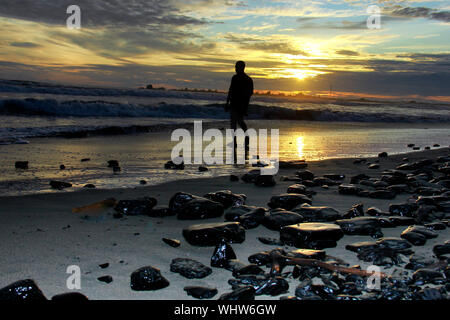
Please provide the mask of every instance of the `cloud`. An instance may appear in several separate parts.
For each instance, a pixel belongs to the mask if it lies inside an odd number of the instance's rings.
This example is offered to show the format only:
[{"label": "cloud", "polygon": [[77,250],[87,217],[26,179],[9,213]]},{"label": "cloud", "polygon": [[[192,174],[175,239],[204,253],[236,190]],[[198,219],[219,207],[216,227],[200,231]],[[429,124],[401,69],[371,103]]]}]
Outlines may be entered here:
[{"label": "cloud", "polygon": [[234,34],[228,33],[223,37],[228,41],[237,44],[241,49],[250,50],[257,50],[272,53],[277,53],[295,55],[299,55],[308,56],[309,54],[303,50],[294,47],[289,40],[274,40],[265,38],[248,36],[244,35],[241,37]]},{"label": "cloud", "polygon": [[337,54],[347,56],[358,56],[359,54],[358,52],[349,50],[340,50],[336,51]]},{"label": "cloud", "polygon": [[424,7],[396,7],[386,12],[386,14],[393,17],[412,18],[424,18],[441,21],[446,22],[450,22],[450,11],[439,11],[435,9]]},{"label": "cloud", "polygon": [[[151,0],[141,0],[127,1],[115,0],[103,1],[77,0],[76,4],[81,8],[82,27],[111,26],[143,26],[159,24],[176,26],[191,25],[202,25],[208,23],[205,19],[199,19],[185,15],[173,4],[169,1]],[[0,16],[51,24],[59,24],[64,26],[69,15],[66,13],[67,7],[75,3],[70,0],[41,0],[37,1],[31,0],[2,0],[2,4],[0,7]]]},{"label": "cloud", "polygon": [[42,46],[40,45],[35,43],[29,42],[14,42],[10,43],[10,46],[18,47],[23,48],[34,48]]}]

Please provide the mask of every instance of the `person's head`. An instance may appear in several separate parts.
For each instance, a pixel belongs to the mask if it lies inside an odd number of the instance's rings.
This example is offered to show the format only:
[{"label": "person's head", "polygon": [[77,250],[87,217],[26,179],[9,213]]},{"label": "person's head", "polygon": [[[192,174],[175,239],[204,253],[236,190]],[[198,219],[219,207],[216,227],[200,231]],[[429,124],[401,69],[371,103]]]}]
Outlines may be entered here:
[{"label": "person's head", "polygon": [[245,62],[243,61],[237,61],[235,65],[235,69],[236,73],[243,73],[245,69]]}]

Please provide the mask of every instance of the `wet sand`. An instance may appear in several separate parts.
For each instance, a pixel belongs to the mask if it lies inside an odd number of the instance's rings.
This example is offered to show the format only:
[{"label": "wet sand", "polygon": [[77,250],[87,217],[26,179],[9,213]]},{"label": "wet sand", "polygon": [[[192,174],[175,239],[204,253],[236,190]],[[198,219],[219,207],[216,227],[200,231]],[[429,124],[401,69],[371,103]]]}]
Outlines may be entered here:
[{"label": "wet sand", "polygon": [[[80,265],[82,275],[80,292],[92,299],[192,299],[182,289],[189,285],[202,285],[216,287],[220,293],[215,298],[232,290],[227,280],[232,278],[231,272],[223,269],[213,268],[213,274],[203,279],[188,279],[170,271],[170,260],[179,257],[190,257],[208,266],[214,247],[195,247],[188,244],[182,236],[182,228],[192,224],[224,221],[223,217],[199,221],[180,221],[176,217],[156,218],[141,216],[129,216],[124,219],[113,219],[112,209],[90,216],[88,220],[82,219],[80,214],[72,213],[72,208],[89,204],[113,197],[119,200],[148,196],[155,197],[160,205],[167,205],[171,197],[180,190],[202,196],[206,193],[226,189],[247,195],[247,205],[266,206],[271,196],[286,192],[287,187],[295,183],[280,180],[281,176],[294,174],[295,170],[280,170],[276,178],[277,186],[263,188],[241,182],[230,182],[229,177],[203,178],[170,182],[154,186],[107,190],[89,190],[0,198],[0,234],[2,262],[0,266],[0,288],[15,281],[29,278],[34,279],[47,297],[69,291],[66,287],[66,268],[70,265]],[[449,148],[433,150],[379,158],[380,169],[368,169],[366,164],[354,165],[352,159],[334,159],[312,162],[308,162],[308,169],[318,176],[328,173],[346,174],[344,183],[348,183],[351,176],[362,173],[377,177],[382,170],[394,168],[406,155],[411,161],[449,155]],[[386,211],[390,203],[401,203],[411,195],[400,194],[393,200],[385,200],[338,195],[337,185],[326,190],[319,187],[310,188],[318,193],[313,198],[313,205],[331,206],[343,213],[356,203],[363,203],[365,209],[374,206]],[[139,292],[130,290],[130,276],[133,271],[148,264],[157,267],[170,282],[169,287],[157,291]],[[279,233],[260,226],[246,232],[246,240],[241,244],[231,244],[239,259],[248,264],[247,257],[254,253],[275,248],[257,241],[257,237],[263,236],[278,238]],[[336,248],[326,249],[327,254],[343,259],[351,265],[359,264],[363,267],[369,265],[357,259],[355,253],[345,250],[345,245],[353,242],[373,240],[368,236],[344,236]],[[450,239],[450,230],[438,231],[439,235],[436,239],[429,239],[424,247],[413,247],[416,253],[423,253],[427,256],[432,256],[432,246]],[[180,247],[174,249],[160,240],[164,237],[179,239],[182,243]],[[406,226],[382,230],[385,236],[399,236]],[[289,279],[290,287],[287,295],[293,295],[299,280]],[[97,277],[111,275],[114,281],[109,284],[98,282]],[[109,268],[101,269],[98,265],[109,262]],[[279,299],[263,295],[256,299]]]}]

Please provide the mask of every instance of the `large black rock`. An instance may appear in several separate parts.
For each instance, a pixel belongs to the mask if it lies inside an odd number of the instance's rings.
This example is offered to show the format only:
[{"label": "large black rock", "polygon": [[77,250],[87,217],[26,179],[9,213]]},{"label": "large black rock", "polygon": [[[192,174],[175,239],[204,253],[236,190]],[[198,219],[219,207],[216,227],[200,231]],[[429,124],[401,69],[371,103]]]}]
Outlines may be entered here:
[{"label": "large black rock", "polygon": [[325,222],[334,221],[343,217],[341,215],[335,208],[323,206],[320,207],[312,206],[308,204],[302,204],[292,209],[292,211],[298,213],[304,217],[305,221],[312,222]]},{"label": "large black rock", "polygon": [[436,245],[433,247],[433,251],[438,257],[446,254],[450,254],[450,240],[447,240],[444,244],[440,244]]},{"label": "large black rock", "polygon": [[0,301],[10,302],[27,301],[43,301],[47,300],[47,299],[37,285],[32,279],[26,279],[24,280],[20,280],[13,283],[1,289],[0,290]]},{"label": "large black rock", "polygon": [[347,245],[346,249],[358,253],[358,258],[366,262],[371,262],[376,265],[391,265],[399,263],[403,261],[399,258],[399,254],[412,254],[411,245],[408,241],[400,238],[381,238],[375,242],[371,241],[359,242]]},{"label": "large black rock", "polygon": [[233,300],[231,301],[241,300],[246,301],[255,299],[255,290],[253,286],[245,286],[247,287],[242,287],[235,290],[231,292],[222,294],[219,299],[220,300]]},{"label": "large black rock", "polygon": [[338,225],[327,223],[303,223],[299,224],[282,227],[280,231],[280,240],[286,243],[299,248],[304,248],[319,249],[336,246],[336,242],[343,237],[344,233]]},{"label": "large black rock", "polygon": [[150,197],[144,197],[139,199],[129,200],[120,200],[114,208],[114,210],[121,214],[128,215],[150,215],[153,208],[157,203],[157,199]]},{"label": "large black rock", "polygon": [[209,299],[215,296],[218,292],[217,288],[213,288],[198,286],[186,286],[188,287],[184,287],[184,290],[188,295],[198,299]]},{"label": "large black rock", "polygon": [[225,212],[224,217],[226,221],[239,221],[239,217],[255,210],[265,210],[264,208],[260,207],[244,205],[228,208]]},{"label": "large black rock", "polygon": [[264,208],[259,207],[261,208],[257,208],[238,217],[237,221],[241,223],[242,226],[246,229],[252,229],[257,227],[263,222],[267,210]]},{"label": "large black rock", "polygon": [[233,193],[229,190],[223,190],[219,191],[210,193],[204,195],[205,198],[221,203],[225,209],[226,209],[233,206],[240,206],[245,204],[246,196],[247,195],[241,194],[235,194]]},{"label": "large black rock", "polygon": [[54,301],[65,302],[81,302],[90,300],[88,298],[88,297],[78,292],[69,292],[65,293],[59,294],[53,296],[53,297],[50,299]]},{"label": "large black rock", "polygon": [[177,273],[189,279],[198,278],[198,279],[206,277],[212,273],[212,269],[195,260],[187,258],[176,258],[172,260],[170,267],[170,271]]},{"label": "large black rock", "polygon": [[168,280],[164,278],[161,274],[160,269],[151,266],[147,266],[138,269],[131,274],[131,289],[137,291],[143,291],[158,290],[166,287],[170,284]]},{"label": "large black rock", "polygon": [[234,290],[245,287],[251,285],[255,290],[255,295],[266,295],[275,296],[287,292],[289,288],[288,282],[283,278],[279,276],[273,277],[269,277],[265,275],[243,275],[245,276],[240,276],[236,279],[229,280],[229,284],[231,284]]},{"label": "large black rock", "polygon": [[276,195],[271,198],[269,203],[268,204],[269,207],[274,209],[276,208],[280,208],[288,210],[290,210],[299,205],[304,203],[311,204],[312,204],[312,200],[308,197],[302,194],[292,194],[286,193],[284,194]]},{"label": "large black rock", "polygon": [[192,225],[184,229],[183,230],[183,235],[188,242],[192,245],[199,246],[214,246],[220,243],[222,239],[226,240],[233,243],[242,243],[245,239],[245,229],[237,222],[224,222],[222,223],[216,223],[200,224]]},{"label": "large black rock", "polygon": [[222,216],[224,212],[224,208],[222,204],[208,199],[202,198],[197,198],[191,200],[183,205],[178,209],[177,218],[181,220],[192,220],[213,218]]},{"label": "large black rock", "polygon": [[357,218],[337,220],[335,223],[339,225],[344,233],[344,234],[349,235],[368,235],[376,237],[382,237],[381,229],[380,227],[378,218],[372,217],[355,217]]},{"label": "large black rock", "polygon": [[304,221],[304,218],[300,214],[282,209],[275,209],[270,211],[265,214],[261,224],[270,230],[279,231],[281,227],[294,224],[300,223]]},{"label": "large black rock", "polygon": [[202,198],[188,193],[182,192],[178,192],[174,195],[173,195],[169,201],[169,207],[173,212],[178,213],[178,211],[183,205],[192,200]]}]

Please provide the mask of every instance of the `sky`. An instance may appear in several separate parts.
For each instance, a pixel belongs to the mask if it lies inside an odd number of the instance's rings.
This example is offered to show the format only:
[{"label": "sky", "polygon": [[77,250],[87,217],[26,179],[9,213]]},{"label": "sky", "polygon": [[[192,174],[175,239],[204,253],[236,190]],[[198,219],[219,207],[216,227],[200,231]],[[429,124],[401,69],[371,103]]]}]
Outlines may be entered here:
[{"label": "sky", "polygon": [[[450,97],[450,1],[387,1],[331,0],[313,1],[291,0],[129,0],[96,1],[92,0],[2,0],[0,11],[0,78],[37,81],[85,86],[125,87],[130,88],[151,84],[171,88],[197,88],[227,90],[236,60],[244,60],[247,65],[246,72],[253,77],[256,90],[299,91],[316,94],[332,91],[360,95],[442,97]],[[66,11],[69,5],[79,5],[81,12],[81,29],[68,29],[66,23],[69,16]],[[367,11],[370,5],[378,6],[381,13],[379,29],[368,29],[367,20],[374,21]]]}]

